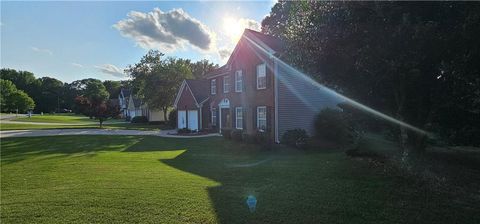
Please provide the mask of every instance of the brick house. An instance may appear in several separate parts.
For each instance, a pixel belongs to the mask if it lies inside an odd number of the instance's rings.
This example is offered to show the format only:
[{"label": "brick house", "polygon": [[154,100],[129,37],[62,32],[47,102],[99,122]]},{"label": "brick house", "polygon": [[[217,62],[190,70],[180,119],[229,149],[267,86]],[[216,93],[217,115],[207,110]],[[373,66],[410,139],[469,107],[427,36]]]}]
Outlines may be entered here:
[{"label": "brick house", "polygon": [[283,133],[288,130],[298,128],[305,129],[309,134],[313,134],[313,125],[316,114],[325,107],[336,107],[340,100],[317,84],[312,80],[284,63],[278,58],[282,51],[282,42],[275,38],[252,30],[246,29],[227,62],[225,65],[207,74],[203,80],[185,80],[178,92],[174,106],[178,112],[178,128],[188,128],[193,130],[208,129],[213,129],[221,133],[222,129],[236,129],[252,135],[258,131],[267,132],[273,141],[279,142]]}]

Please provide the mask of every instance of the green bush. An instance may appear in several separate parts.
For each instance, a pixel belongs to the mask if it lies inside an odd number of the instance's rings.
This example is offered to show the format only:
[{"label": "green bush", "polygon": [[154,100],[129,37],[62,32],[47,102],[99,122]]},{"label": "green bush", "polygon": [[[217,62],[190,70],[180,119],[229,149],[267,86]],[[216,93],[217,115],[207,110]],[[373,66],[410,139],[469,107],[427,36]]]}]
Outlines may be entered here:
[{"label": "green bush", "polygon": [[281,141],[281,143],[298,148],[305,148],[307,141],[309,137],[305,129],[294,129],[292,130],[287,130],[283,135]]},{"label": "green bush", "polygon": [[243,132],[242,135],[242,141],[243,141],[247,143],[255,143],[255,136],[253,135],[248,134],[245,132]]},{"label": "green bush", "polygon": [[179,129],[177,133],[180,134],[185,134],[192,133],[192,131],[190,129],[186,128],[181,128],[183,129]]},{"label": "green bush", "polygon": [[174,128],[177,127],[177,110],[173,110],[169,113],[168,118],[168,124],[169,126]]},{"label": "green bush", "polygon": [[235,141],[241,142],[243,139],[243,135],[242,137],[243,132],[240,130],[233,130],[232,132],[231,130],[230,136],[231,134],[231,139]]},{"label": "green bush", "polygon": [[148,118],[145,116],[135,116],[137,117],[133,117],[131,120],[131,123],[148,123]]},{"label": "green bush", "polygon": [[314,124],[315,130],[315,137],[324,140],[336,143],[341,145],[345,145],[351,143],[353,134],[346,115],[342,111],[328,108],[321,111],[317,116]]},{"label": "green bush", "polygon": [[256,131],[254,138],[256,143],[260,145],[265,149],[271,149],[272,147],[272,143],[273,143],[269,137],[269,132],[258,130]]},{"label": "green bush", "polygon": [[231,129],[222,129],[221,132],[224,138],[227,139],[231,139],[231,131],[232,133]]}]

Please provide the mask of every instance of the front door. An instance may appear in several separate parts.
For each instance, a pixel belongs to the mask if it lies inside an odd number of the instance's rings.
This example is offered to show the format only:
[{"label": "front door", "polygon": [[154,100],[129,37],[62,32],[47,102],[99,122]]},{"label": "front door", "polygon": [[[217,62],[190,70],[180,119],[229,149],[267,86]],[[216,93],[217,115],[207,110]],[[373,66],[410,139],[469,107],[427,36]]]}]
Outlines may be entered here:
[{"label": "front door", "polygon": [[189,129],[193,131],[197,131],[198,129],[198,111],[196,110],[189,110],[188,113],[188,129]]},{"label": "front door", "polygon": [[228,108],[222,108],[221,111],[221,119],[222,119],[221,123],[222,127],[220,128],[227,129],[231,129],[232,125],[231,126],[231,122],[232,124],[231,119],[232,121],[231,116],[230,109]]},{"label": "front door", "polygon": [[184,110],[179,110],[178,113],[178,118],[177,118],[178,120],[177,125],[178,129],[181,129],[186,128],[186,111]]}]

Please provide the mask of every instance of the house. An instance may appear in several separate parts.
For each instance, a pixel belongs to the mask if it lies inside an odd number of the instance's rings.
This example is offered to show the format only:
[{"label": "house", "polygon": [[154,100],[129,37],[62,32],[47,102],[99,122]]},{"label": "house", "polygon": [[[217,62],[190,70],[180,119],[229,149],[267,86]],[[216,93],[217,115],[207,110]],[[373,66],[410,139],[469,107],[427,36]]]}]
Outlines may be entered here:
[{"label": "house", "polygon": [[281,41],[275,38],[252,30],[246,29],[237,44],[225,65],[207,74],[204,80],[185,80],[178,91],[174,106],[177,110],[178,128],[188,128],[193,130],[206,129],[214,129],[221,133],[223,129],[235,129],[250,134],[254,134],[258,131],[266,132],[271,139],[278,143],[282,135],[288,130],[299,128],[304,129],[310,134],[315,130],[313,126],[315,117],[321,109],[328,107],[336,107],[340,100],[333,93],[278,59],[283,50]]},{"label": "house", "polygon": [[128,111],[127,109],[130,95],[130,91],[131,90],[122,88],[120,91],[119,96],[118,94],[118,99],[121,113],[121,117],[124,118],[130,117],[129,116]]},{"label": "house", "polygon": [[[118,99],[121,112],[123,118],[129,118],[131,119],[137,116],[145,116],[149,122],[154,122],[165,121],[164,113],[163,110],[153,109],[149,108],[147,103],[138,98],[134,96],[130,90],[126,89],[121,89]],[[168,112],[167,115],[168,118]]]}]

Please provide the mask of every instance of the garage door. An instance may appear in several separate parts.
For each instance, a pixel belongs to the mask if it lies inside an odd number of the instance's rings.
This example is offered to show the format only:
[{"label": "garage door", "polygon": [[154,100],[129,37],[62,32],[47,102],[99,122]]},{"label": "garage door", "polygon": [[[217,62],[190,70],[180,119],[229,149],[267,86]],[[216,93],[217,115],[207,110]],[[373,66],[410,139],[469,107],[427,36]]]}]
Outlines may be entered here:
[{"label": "garage door", "polygon": [[188,113],[188,128],[191,130],[198,130],[198,111],[196,110],[189,110]]},{"label": "garage door", "polygon": [[178,116],[177,121],[178,119],[177,125],[178,129],[186,128],[186,111],[184,110],[179,110],[178,112]]}]

